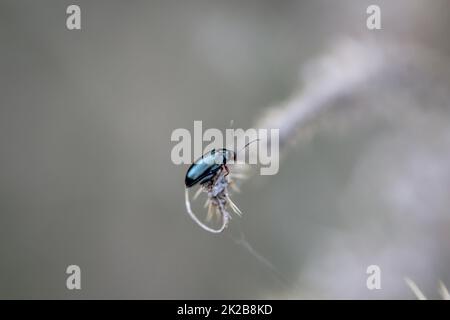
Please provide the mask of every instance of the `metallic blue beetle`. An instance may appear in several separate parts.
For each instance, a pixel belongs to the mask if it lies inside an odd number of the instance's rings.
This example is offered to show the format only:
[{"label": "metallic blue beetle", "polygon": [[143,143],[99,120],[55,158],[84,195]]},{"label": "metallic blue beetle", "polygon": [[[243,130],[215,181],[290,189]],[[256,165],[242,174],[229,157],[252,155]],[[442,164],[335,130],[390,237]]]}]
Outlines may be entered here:
[{"label": "metallic blue beetle", "polygon": [[221,170],[226,170],[226,175],[230,172],[227,166],[227,162],[232,160],[236,162],[236,152],[223,148],[218,150],[214,149],[204,155],[190,166],[186,174],[185,180],[185,184],[187,188],[189,188],[197,184],[203,185],[212,181]]}]

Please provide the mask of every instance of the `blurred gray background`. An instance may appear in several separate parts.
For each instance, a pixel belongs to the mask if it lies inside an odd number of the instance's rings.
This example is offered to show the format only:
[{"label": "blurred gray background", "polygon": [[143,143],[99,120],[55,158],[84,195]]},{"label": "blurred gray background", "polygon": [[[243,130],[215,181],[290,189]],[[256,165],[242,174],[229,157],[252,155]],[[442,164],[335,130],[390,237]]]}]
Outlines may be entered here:
[{"label": "blurred gray background", "polygon": [[[450,1],[205,1],[10,1],[0,0],[0,298],[141,298],[145,299],[288,298],[415,298],[402,279],[410,276],[430,298],[438,298],[437,286],[439,279],[450,285],[450,151],[449,84],[444,76],[436,80],[432,71],[449,69]],[[419,76],[413,83],[421,84],[420,103],[426,110],[407,124],[408,112],[390,116],[388,123],[372,120],[370,113],[363,113],[364,125],[352,125],[343,131],[324,130],[287,151],[276,177],[252,177],[233,198],[245,215],[238,221],[247,239],[286,278],[286,284],[228,236],[238,227],[234,222],[224,234],[217,236],[204,232],[188,218],[184,206],[184,176],[188,166],[174,166],[170,158],[172,131],[177,128],[193,129],[193,120],[202,120],[204,128],[228,128],[232,119],[236,128],[248,128],[269,107],[277,104],[301,89],[298,79],[301,67],[329,50],[330,44],[341,37],[411,43],[427,48],[441,57],[425,80]],[[65,269],[70,263],[82,267],[82,291],[67,291]],[[374,2],[382,9],[382,31],[366,30],[366,7]],[[366,287],[366,267],[374,263],[382,268],[382,290],[369,291]],[[66,30],[66,8],[70,3],[81,6],[82,31]],[[438,80],[442,99],[437,104],[425,85]],[[404,92],[416,93],[415,86],[402,90],[396,100],[407,105],[420,102],[405,97]],[[366,97],[372,101],[385,93],[379,90]],[[390,95],[397,95],[394,81]],[[358,101],[366,99],[363,92]]]}]

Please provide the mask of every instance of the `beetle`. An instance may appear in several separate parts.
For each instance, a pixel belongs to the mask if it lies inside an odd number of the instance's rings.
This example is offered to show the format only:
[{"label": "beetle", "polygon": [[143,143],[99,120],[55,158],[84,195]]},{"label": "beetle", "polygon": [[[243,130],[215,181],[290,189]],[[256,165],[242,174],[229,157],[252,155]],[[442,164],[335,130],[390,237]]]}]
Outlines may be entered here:
[{"label": "beetle", "polygon": [[207,183],[212,181],[215,176],[222,170],[226,170],[226,175],[228,175],[229,171],[226,163],[232,160],[236,162],[236,154],[234,151],[223,148],[218,150],[214,149],[204,155],[190,166],[186,174],[185,181],[185,185],[187,189],[198,184],[203,185]]}]

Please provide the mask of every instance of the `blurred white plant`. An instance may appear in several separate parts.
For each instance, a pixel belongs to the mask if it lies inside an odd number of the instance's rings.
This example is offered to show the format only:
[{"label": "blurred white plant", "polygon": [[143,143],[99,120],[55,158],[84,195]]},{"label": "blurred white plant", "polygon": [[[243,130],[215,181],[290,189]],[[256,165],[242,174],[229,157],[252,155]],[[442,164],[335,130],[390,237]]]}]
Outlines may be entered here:
[{"label": "blurred white plant", "polygon": [[[301,268],[299,281],[314,292],[322,292],[324,297],[358,298],[375,296],[362,285],[364,275],[359,272],[368,260],[384,266],[386,286],[382,292],[385,297],[397,297],[402,294],[401,280],[402,276],[401,270],[407,270],[423,277],[449,262],[438,253],[442,248],[442,237],[447,237],[444,225],[449,225],[448,204],[448,192],[450,184],[450,118],[450,64],[449,59],[420,46],[381,42],[343,40],[334,49],[307,65],[302,74],[301,90],[284,103],[268,110],[267,114],[259,119],[257,128],[280,128],[280,147],[288,146],[299,140],[304,141],[322,130],[334,134],[344,127],[356,131],[372,123],[382,124],[387,130],[371,141],[357,160],[351,175],[341,191],[341,203],[332,214],[339,214],[348,221],[361,221],[347,225],[345,234],[336,230],[329,230],[326,235],[328,245],[324,245],[316,256],[311,257]],[[442,283],[440,289],[442,297],[448,297],[448,291]]]},{"label": "blurred white plant", "polygon": [[[405,281],[417,298],[419,300],[427,300],[426,296],[425,296],[419,288],[414,281],[407,277],[405,277]],[[439,292],[443,300],[450,300],[450,295],[448,290],[442,281],[439,281]]]}]

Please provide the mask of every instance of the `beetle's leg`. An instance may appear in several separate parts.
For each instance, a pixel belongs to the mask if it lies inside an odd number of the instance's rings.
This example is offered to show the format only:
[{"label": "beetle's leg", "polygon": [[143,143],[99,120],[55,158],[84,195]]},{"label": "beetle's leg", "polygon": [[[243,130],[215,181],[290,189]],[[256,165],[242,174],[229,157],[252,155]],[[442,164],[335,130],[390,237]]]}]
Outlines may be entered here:
[{"label": "beetle's leg", "polygon": [[[213,189],[217,182],[220,176],[221,172],[221,171],[218,171],[211,179],[208,183],[208,188],[207,186],[208,191],[211,191]],[[225,168],[226,174],[224,176],[228,175],[229,173],[229,171],[227,167],[226,169],[226,165],[222,165],[221,168],[222,171]]]},{"label": "beetle's leg", "polygon": [[230,174],[230,172],[228,166],[225,164],[223,164],[222,167],[225,171],[226,172],[224,176],[228,176],[226,175]]}]

